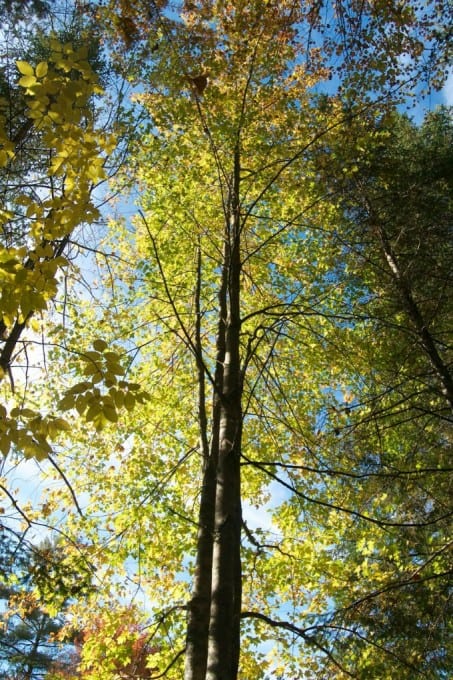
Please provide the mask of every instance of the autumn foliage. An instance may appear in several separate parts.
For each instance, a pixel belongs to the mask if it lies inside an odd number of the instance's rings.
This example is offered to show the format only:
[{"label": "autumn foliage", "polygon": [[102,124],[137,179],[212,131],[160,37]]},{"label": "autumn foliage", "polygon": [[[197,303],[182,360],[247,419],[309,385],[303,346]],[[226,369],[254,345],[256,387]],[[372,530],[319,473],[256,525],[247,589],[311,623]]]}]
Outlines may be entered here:
[{"label": "autumn foliage", "polygon": [[[451,310],[451,119],[444,108],[416,124],[400,112],[441,84],[450,33],[447,2],[335,2],[195,0],[191,2],[102,2],[88,5],[112,67],[104,94],[83,48],[50,40],[48,59],[17,59],[15,92],[25,102],[23,135],[3,118],[0,153],[6,196],[0,254],[3,400],[0,406],[0,448],[8,460],[38,459],[46,476],[45,502],[24,512],[5,483],[8,500],[22,521],[47,523],[57,528],[70,555],[79,553],[92,583],[86,593],[74,594],[69,622],[78,633],[75,676],[100,680],[165,677],[169,680],[265,680],[270,677],[401,680],[445,677],[451,656],[448,642],[451,510],[449,497],[452,399]],[[21,167],[23,149],[38,139],[42,149],[39,189],[32,166]],[[101,211],[94,202],[117,154],[109,188],[114,197]],[[40,332],[40,355],[33,378],[20,372]],[[10,192],[12,170],[24,178],[16,192]],[[100,116],[93,116],[93,101],[108,101]],[[102,126],[117,115],[113,137]]]}]

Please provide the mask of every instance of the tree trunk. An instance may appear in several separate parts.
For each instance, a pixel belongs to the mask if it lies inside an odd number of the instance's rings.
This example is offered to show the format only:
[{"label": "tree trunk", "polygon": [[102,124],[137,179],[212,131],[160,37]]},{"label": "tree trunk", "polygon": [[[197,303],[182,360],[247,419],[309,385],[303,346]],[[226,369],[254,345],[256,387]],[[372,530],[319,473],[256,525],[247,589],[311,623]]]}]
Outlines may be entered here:
[{"label": "tree trunk", "polygon": [[240,637],[241,577],[240,544],[241,522],[240,467],[241,425],[239,411],[233,394],[230,403],[222,409],[221,435],[217,482],[215,526],[213,555],[211,612],[209,634],[207,680],[235,680],[238,670]]},{"label": "tree trunk", "polygon": [[242,433],[242,380],[240,360],[240,306],[241,260],[240,244],[241,230],[239,192],[239,148],[235,152],[234,173],[230,196],[231,213],[227,230],[226,267],[227,274],[226,301],[227,316],[225,331],[225,354],[220,414],[219,451],[217,474],[212,576],[211,610],[209,632],[207,680],[236,680],[238,669],[240,645],[241,576],[240,542],[242,517],[241,510],[240,460]]},{"label": "tree trunk", "polygon": [[414,298],[410,285],[402,274],[399,267],[396,255],[393,251],[388,237],[383,228],[379,225],[378,229],[384,254],[404,306],[405,311],[412,323],[419,340],[420,345],[428,358],[434,370],[441,385],[441,391],[453,414],[453,379],[448,367],[442,359],[439,353],[434,339],[428,328],[428,324],[425,320]]},{"label": "tree trunk", "polygon": [[209,457],[204,463],[202,491],[200,502],[197,555],[193,594],[189,609],[186,657],[185,680],[235,680],[238,672],[240,643],[241,578],[240,541],[242,520],[241,509],[240,462],[242,427],[242,378],[240,360],[240,293],[241,273],[239,187],[239,152],[236,150],[234,173],[226,221],[221,283],[219,289],[219,313],[216,360]]}]

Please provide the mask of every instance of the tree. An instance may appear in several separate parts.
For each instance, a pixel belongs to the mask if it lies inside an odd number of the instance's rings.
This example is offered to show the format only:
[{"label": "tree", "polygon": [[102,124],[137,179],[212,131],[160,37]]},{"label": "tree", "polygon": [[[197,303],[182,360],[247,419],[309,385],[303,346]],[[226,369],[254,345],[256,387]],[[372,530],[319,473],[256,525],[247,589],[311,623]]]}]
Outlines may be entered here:
[{"label": "tree", "polygon": [[55,663],[48,677],[49,680],[62,680],[66,678],[82,677],[86,680],[109,680],[112,676],[126,680],[139,678],[145,680],[151,679],[157,669],[150,665],[149,660],[156,651],[152,643],[152,638],[145,624],[141,624],[142,614],[137,607],[131,606],[119,608],[117,603],[113,603],[113,609],[98,608],[95,616],[84,629],[75,631],[76,654],[70,667],[64,664]]},{"label": "tree", "polygon": [[[0,214],[2,241],[0,248],[1,309],[0,330],[1,337],[0,362],[1,377],[9,379],[11,391],[16,391],[11,366],[35,344],[34,337],[43,327],[38,317],[49,309],[56,293],[61,275],[71,264],[67,256],[76,228],[82,223],[89,224],[99,218],[99,212],[93,201],[93,192],[107,176],[104,167],[107,153],[111,153],[114,145],[113,137],[96,128],[92,99],[100,92],[96,77],[88,60],[88,48],[60,42],[54,37],[40,35],[34,51],[46,55],[34,65],[23,59],[16,60],[14,81],[9,57],[1,80],[2,112],[0,119],[0,186],[3,202]],[[1,404],[0,449],[5,456],[13,445],[17,447],[28,457],[44,458],[52,451],[49,442],[66,425],[63,419],[51,414],[42,415],[36,408],[24,408],[20,399],[17,406],[13,404],[10,412]],[[11,403],[15,398],[10,396],[6,398]]]},{"label": "tree", "polygon": [[[62,630],[65,622],[64,610],[67,606],[68,596],[67,586],[69,573],[61,569],[61,555],[57,546],[47,541],[38,546],[28,545],[24,538],[20,539],[4,527],[1,534],[2,578],[1,599],[5,601],[5,607],[1,617],[0,640],[0,676],[12,680],[29,680],[46,677],[47,672],[57,660],[64,668],[71,647],[68,641],[59,641],[58,636]],[[56,594],[60,609],[56,615],[52,614],[46,607],[49,590]],[[51,577],[57,562],[59,564],[57,581]],[[78,581],[72,573],[72,586]],[[79,581],[78,588],[83,590]],[[82,577],[82,571],[77,576]]]},{"label": "tree", "polygon": [[[351,261],[355,274],[361,271],[363,281],[372,294],[367,302],[368,313],[376,318],[376,329],[392,323],[398,346],[406,348],[413,375],[416,354],[424,358],[425,367],[419,365],[419,373],[411,377],[426,387],[419,390],[419,397],[427,410],[429,401],[439,418],[447,417],[453,408],[451,366],[448,343],[442,339],[448,332],[451,314],[451,278],[448,264],[451,254],[449,211],[451,207],[450,182],[450,168],[451,118],[448,109],[441,109],[428,116],[419,130],[405,118],[392,116],[383,121],[376,133],[374,144],[369,145],[354,173],[342,180],[338,172],[335,178],[330,167],[331,185],[343,195],[344,213],[348,220],[338,231],[352,253]],[[399,356],[395,349],[389,349],[388,355]],[[414,395],[416,390],[413,385],[407,390]],[[412,352],[407,344],[413,344]]]},{"label": "tree", "polygon": [[[408,78],[418,71],[423,48],[440,55],[446,36],[432,25],[437,5],[420,18],[414,8],[389,3],[360,9],[341,3],[330,28],[323,18],[332,8],[294,3],[197,3],[184,3],[179,18],[158,11],[150,25],[143,5],[121,3],[122,16],[130,16],[135,31],[126,32],[132,49],[146,25],[149,43],[136,48],[150,60],[139,63],[135,75],[152,86],[138,95],[150,119],[134,153],[140,208],[133,235],[118,222],[99,257],[118,280],[113,305],[103,298],[70,312],[71,290],[65,301],[71,325],[53,330],[53,362],[60,384],[79,371],[85,379],[69,389],[59,404],[64,411],[74,408],[100,431],[94,441],[83,423],[75,422],[58,462],[70,461],[71,488],[90,494],[89,509],[74,531],[93,538],[107,582],[125,563],[140,588],[147,579],[155,618],[156,653],[151,664],[168,677],[180,677],[183,653],[186,680],[264,678],[266,667],[253,645],[274,637],[280,652],[271,672],[314,677],[367,677],[365,673],[418,672],[420,665],[406,645],[395,651],[381,643],[369,666],[373,641],[363,635],[363,617],[337,619],[373,599],[376,590],[388,593],[395,573],[402,588],[401,566],[413,573],[410,550],[421,541],[411,536],[412,527],[434,523],[443,529],[444,513],[437,507],[433,516],[417,483],[392,485],[395,478],[412,479],[405,467],[415,434],[410,427],[392,416],[375,432],[369,350],[370,327],[356,311],[371,293],[368,281],[349,275],[350,252],[343,248],[340,228],[344,218],[341,188],[326,186],[323,163],[339,171],[332,149],[346,147],[345,179],[355,176],[354,163],[364,151],[352,145],[357,132],[367,146],[403,85],[398,59],[407,54]],[[265,504],[273,485],[285,490],[279,502],[274,496],[269,525],[256,529],[242,517],[242,504]],[[318,93],[331,74],[342,79],[342,93]],[[129,388],[121,379],[120,353],[131,356]],[[82,366],[60,350],[63,341],[81,353]],[[352,391],[368,396],[361,412]],[[58,380],[49,387],[52,403],[59,397]],[[350,655],[343,651],[350,640],[359,641]],[[360,428],[348,419],[351,411],[359,414]],[[400,503],[409,488],[411,503]],[[101,337],[87,336],[93,325]],[[381,614],[394,605],[381,602]]]},{"label": "tree", "polygon": [[[398,499],[412,525],[400,530],[399,549],[386,538],[371,535],[349,546],[342,558],[357,570],[364,556],[376,555],[380,562],[380,577],[387,572],[385,587],[376,582],[376,591],[339,610],[339,619],[360,626],[361,636],[373,636],[375,642],[403,656],[404,649],[411,650],[406,659],[415,665],[405,673],[419,672],[425,677],[447,677],[451,654],[447,632],[451,615],[449,584],[452,563],[448,559],[450,514],[448,488],[451,471],[447,456],[451,443],[451,348],[447,339],[451,333],[452,285],[449,263],[451,259],[451,146],[452,126],[449,112],[443,108],[427,116],[420,128],[396,113],[383,120],[375,132],[374,143],[370,143],[353,175],[342,179],[336,168],[329,168],[330,180],[340,190],[344,219],[339,221],[337,237],[348,251],[349,276],[362,281],[368,294],[356,302],[355,312],[367,327],[369,372],[362,368],[361,385],[347,404],[339,404],[335,424],[344,432],[355,428],[354,441],[370,443],[369,424],[381,441],[372,443],[375,457],[372,470],[380,472],[379,485],[388,494],[385,481],[386,473],[392,481],[392,499]],[[338,639],[343,656],[358,653],[349,636],[344,640]],[[373,660],[373,672],[385,678],[385,664]],[[373,656],[368,653],[363,669],[368,668]],[[338,149],[340,162],[345,163],[344,155]],[[392,441],[396,433],[400,442]]]},{"label": "tree", "polygon": [[0,3],[0,10],[2,13],[3,20],[14,22],[22,21],[42,16],[49,12],[49,7],[48,3],[42,0],[2,0]]}]

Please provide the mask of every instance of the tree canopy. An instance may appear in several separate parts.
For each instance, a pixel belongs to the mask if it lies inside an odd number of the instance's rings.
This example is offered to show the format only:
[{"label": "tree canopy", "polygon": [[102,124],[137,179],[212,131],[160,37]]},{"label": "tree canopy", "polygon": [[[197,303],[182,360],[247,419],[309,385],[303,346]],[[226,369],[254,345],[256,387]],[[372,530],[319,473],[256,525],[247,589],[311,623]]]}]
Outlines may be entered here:
[{"label": "tree canopy", "polygon": [[[22,521],[56,527],[68,561],[63,580],[82,563],[91,586],[71,593],[67,630],[82,632],[77,672],[101,680],[125,677],[212,680],[283,678],[447,678],[451,664],[450,451],[453,400],[451,234],[452,123],[447,108],[430,113],[417,125],[396,109],[442,83],[449,37],[448,4],[385,3],[217,2],[202,0],[169,7],[164,3],[95,3],[86,8],[106,47],[115,81],[128,78],[135,92],[126,109],[119,105],[115,135],[108,134],[109,115],[93,101],[103,96],[86,48],[50,36],[46,60],[18,59],[11,100],[22,109],[23,140],[7,106],[1,136],[3,209],[1,366],[4,372],[0,447],[8,462],[30,457],[41,461],[48,488],[36,506],[24,512],[5,478],[3,489]],[[112,164],[115,168],[112,210],[94,205]],[[38,343],[42,358],[32,370],[27,356]]]}]

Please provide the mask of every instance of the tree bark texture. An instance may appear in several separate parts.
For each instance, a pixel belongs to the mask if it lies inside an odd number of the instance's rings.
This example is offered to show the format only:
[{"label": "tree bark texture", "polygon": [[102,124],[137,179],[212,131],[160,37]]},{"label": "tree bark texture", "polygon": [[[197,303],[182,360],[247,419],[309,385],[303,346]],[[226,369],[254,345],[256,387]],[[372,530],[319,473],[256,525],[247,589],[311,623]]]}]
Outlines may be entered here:
[{"label": "tree bark texture", "polygon": [[240,301],[241,267],[240,237],[241,231],[239,195],[239,153],[235,153],[235,166],[225,218],[225,228],[222,270],[219,292],[218,320],[216,344],[216,366],[213,383],[213,398],[209,438],[210,443],[208,456],[203,463],[203,476],[199,514],[199,527],[196,564],[192,599],[189,605],[185,676],[185,680],[235,680],[238,672],[240,643],[241,579],[240,543],[242,521],[241,508],[240,463],[242,424],[242,378],[240,352]]}]

